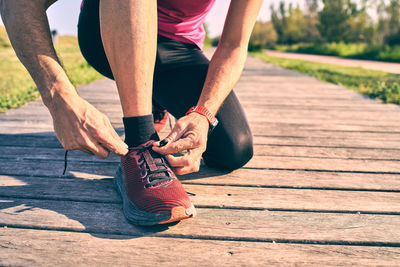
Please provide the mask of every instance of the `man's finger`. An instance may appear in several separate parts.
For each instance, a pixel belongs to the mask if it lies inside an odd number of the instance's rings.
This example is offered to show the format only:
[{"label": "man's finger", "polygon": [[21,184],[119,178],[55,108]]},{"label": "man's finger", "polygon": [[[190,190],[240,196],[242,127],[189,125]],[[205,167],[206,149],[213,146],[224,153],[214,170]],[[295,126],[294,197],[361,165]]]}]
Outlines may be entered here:
[{"label": "man's finger", "polygon": [[190,136],[183,138],[171,143],[168,143],[166,146],[162,147],[153,146],[153,150],[158,153],[166,155],[168,154],[177,153],[181,152],[185,150],[196,148],[195,144],[193,140]]},{"label": "man's finger", "polygon": [[176,127],[174,127],[172,131],[171,131],[167,137],[160,141],[156,142],[153,143],[153,147],[163,147],[177,140],[182,136],[184,132],[180,129]]},{"label": "man's finger", "polygon": [[174,168],[182,167],[190,165],[190,159],[191,159],[188,155],[188,153],[183,156],[176,157],[172,155],[166,155],[166,158],[171,167],[176,167]]},{"label": "man's finger", "polygon": [[166,155],[166,158],[169,164],[173,167],[183,167],[187,166],[194,165],[199,161],[201,157],[202,151],[201,149],[194,149],[192,150],[188,150],[190,151],[182,156],[180,156]]},{"label": "man's finger", "polygon": [[198,172],[200,168],[200,163],[197,164],[193,166],[190,166],[174,168],[173,169],[175,173],[175,174],[179,175],[183,175],[194,172]]},{"label": "man's finger", "polygon": [[90,155],[94,155],[94,154],[91,150],[84,148],[82,148],[79,150]]},{"label": "man's finger", "polygon": [[121,138],[115,130],[113,126],[112,126],[110,122],[108,122],[108,126],[110,130],[111,131],[109,131],[114,138],[117,139],[121,140]]},{"label": "man's finger", "polygon": [[86,141],[86,148],[88,149],[94,154],[100,158],[104,159],[108,157],[109,153],[109,151],[100,144],[98,143],[94,140],[89,139],[87,140]]},{"label": "man's finger", "polygon": [[100,143],[108,150],[116,154],[121,155],[126,155],[128,152],[128,146],[118,137],[119,138],[114,138],[111,134],[107,133],[103,133],[103,134],[98,136],[97,138],[99,143]]}]

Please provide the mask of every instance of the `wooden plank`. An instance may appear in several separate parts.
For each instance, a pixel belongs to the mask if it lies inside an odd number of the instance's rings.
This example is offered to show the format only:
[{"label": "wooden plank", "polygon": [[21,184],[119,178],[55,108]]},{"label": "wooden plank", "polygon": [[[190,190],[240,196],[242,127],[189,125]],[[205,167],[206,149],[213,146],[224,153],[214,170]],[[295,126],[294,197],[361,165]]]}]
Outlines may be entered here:
[{"label": "wooden plank", "polygon": [[[261,156],[306,158],[315,159],[323,158],[330,159],[347,159],[370,160],[377,160],[400,161],[400,150],[356,148],[337,148],[306,147],[263,145],[254,145],[254,151],[255,157]],[[0,158],[19,159],[50,159],[48,160],[61,159],[64,157],[65,150],[61,148],[51,148],[15,146],[1,146],[1,153]],[[103,162],[103,160],[91,155],[78,151],[69,151],[69,159],[72,160],[98,161]],[[110,154],[109,158],[107,158],[107,161],[118,161],[119,157],[114,154]]]},{"label": "wooden plank", "polygon": [[371,140],[349,139],[329,138],[307,137],[292,137],[272,136],[268,136],[266,131],[265,135],[255,135],[253,138],[254,144],[263,145],[291,146],[323,147],[335,147],[358,148],[383,149],[397,150],[400,148],[400,144],[398,141],[388,140]]},{"label": "wooden plank", "polygon": [[0,212],[0,225],[48,229],[68,231],[82,231],[103,234],[141,235],[181,237],[215,239],[262,241],[281,239],[314,242],[337,243],[389,243],[400,244],[400,231],[398,227],[400,223],[400,216],[384,215],[348,214],[295,212],[280,212],[245,210],[209,209],[197,208],[198,216],[193,219],[183,221],[173,227],[162,226],[145,228],[132,225],[125,221],[120,204],[58,201],[23,199],[7,199],[0,201],[2,208]]},{"label": "wooden plank", "polygon": [[257,156],[244,166],[254,168],[286,169],[313,170],[320,170],[354,172],[371,172],[394,173],[399,173],[400,167],[400,161],[383,160],[351,159],[320,158],[289,157],[270,156]]},{"label": "wooden plank", "polygon": [[313,119],[321,120],[323,119],[327,119],[335,121],[353,122],[357,123],[357,121],[369,121],[371,125],[375,122],[383,123],[390,123],[395,124],[400,122],[400,112],[395,112],[391,113],[385,112],[340,112],[336,110],[334,111],[307,111],[297,110],[285,112],[280,111],[270,110],[264,109],[264,112],[261,112],[254,109],[246,109],[246,116],[252,121],[256,119],[255,121],[267,121],[275,119],[302,119],[307,118],[308,120]]},{"label": "wooden plank", "polygon": [[[363,107],[371,107],[371,105],[383,105],[382,101],[366,97],[354,98],[326,98],[321,101],[321,98],[309,97],[304,97],[300,94],[301,95],[291,95],[290,97],[284,96],[264,96],[256,94],[247,94],[245,89],[242,91],[234,89],[239,98],[242,103],[251,102],[249,103],[266,104],[275,104],[299,105],[297,104],[306,105],[321,105],[321,102],[327,107],[339,105],[353,106],[362,108]],[[392,106],[394,105],[388,104],[387,106]],[[386,105],[386,104],[382,106],[386,107]]]},{"label": "wooden plank", "polygon": [[[332,188],[369,189],[374,190],[378,189],[387,190],[399,190],[400,182],[397,175],[373,173],[373,174],[364,173],[338,172],[305,171],[263,170],[243,169],[232,174],[228,174],[203,167],[201,173],[183,176],[182,179],[192,180],[197,183],[207,179],[206,183],[219,184],[238,184],[268,186]],[[31,175],[60,176],[63,169],[63,151],[57,149],[58,153],[47,153],[43,152],[33,157],[40,159],[48,159],[43,162],[50,162],[55,168],[49,168],[45,165],[37,165],[36,160],[29,163],[21,164],[20,158],[29,158],[29,156],[22,155],[14,157],[16,164],[7,163],[6,167],[0,163],[0,172],[4,174],[15,175]],[[70,153],[68,170],[70,171],[70,175],[86,178],[93,177],[112,177],[118,161],[118,157],[114,154],[106,161],[101,160],[83,153],[75,151]],[[268,163],[271,167],[276,166],[272,163]],[[301,169],[308,165],[300,165]],[[292,156],[287,159],[292,161]],[[53,149],[46,149],[48,152]]]},{"label": "wooden plank", "polygon": [[[40,266],[52,264],[59,266],[120,266],[129,263],[134,265],[149,266],[159,265],[168,266],[245,266],[295,264],[332,266],[357,265],[369,266],[386,265],[396,265],[400,259],[400,248],[326,245],[285,244],[279,243],[247,242],[154,237],[138,237],[123,235],[99,235],[83,233],[22,229],[7,228],[1,230],[0,241],[0,265],[9,266]],[[84,255],[84,257],[77,257],[77,255]]]},{"label": "wooden plank", "polygon": [[[381,192],[330,190],[275,188],[267,188],[207,185],[201,184],[185,184],[184,186],[187,191],[195,195],[191,197],[196,206],[211,207],[264,209],[303,210],[315,210],[374,213],[400,213],[400,194],[396,192]],[[7,197],[32,198],[99,202],[100,203],[119,203],[119,198],[114,190],[111,179],[100,180],[64,179],[33,177],[19,177],[1,176],[0,196]]]},{"label": "wooden plank", "polygon": [[283,111],[281,117],[277,116],[258,116],[256,115],[252,117],[247,116],[251,122],[262,122],[266,123],[273,122],[296,123],[307,123],[320,124],[324,124],[328,121],[333,124],[342,124],[363,125],[367,125],[372,124],[385,126],[389,126],[394,124],[398,124],[399,120],[384,119],[380,120],[376,118],[377,119],[360,118],[358,121],[356,117],[342,118],[332,118],[329,116],[322,115],[318,117],[304,117],[298,116],[298,117],[286,114]]},{"label": "wooden plank", "polygon": [[251,129],[254,135],[278,136],[281,137],[306,137],[310,138],[333,139],[360,139],[368,141],[369,140],[383,140],[400,141],[400,132],[381,132],[359,131],[344,131],[309,129],[304,129],[292,127],[269,127],[266,130],[265,124],[261,123],[251,123]]},{"label": "wooden plank", "polygon": [[[285,127],[289,127],[290,126],[299,128],[305,130],[318,130],[322,131],[326,130],[333,131],[343,131],[372,132],[376,133],[395,132],[400,133],[400,127],[395,125],[380,126],[374,125],[340,124],[331,124],[327,123],[319,125],[317,124],[294,124],[296,125],[280,123],[282,124],[273,124],[273,126],[278,127],[281,125]],[[252,123],[252,125],[256,125],[256,123]]]},{"label": "wooden plank", "polygon": [[[386,151],[386,153],[400,149],[400,142],[395,140],[367,140],[356,138],[346,138],[324,137],[302,136],[280,136],[268,135],[267,131],[262,134],[255,134],[253,138],[254,145],[272,146],[294,146],[298,147],[302,146],[307,147],[342,148],[369,149],[381,149]],[[0,133],[0,150],[2,150],[1,146],[14,146],[37,147],[43,147],[60,148],[61,146],[53,131],[43,131],[39,130],[37,133],[33,133],[31,128],[29,133],[23,132],[24,128],[18,126],[18,130],[22,133]],[[123,128],[121,127],[115,129],[121,136],[123,133]],[[169,127],[164,132],[166,133],[169,131]]]},{"label": "wooden plank", "polygon": [[[263,77],[257,77],[254,79],[245,79],[241,80],[234,90],[239,94],[246,94],[264,97],[282,97],[292,96],[295,98],[313,98],[341,100],[348,99],[355,99],[359,100],[367,98],[366,97],[353,91],[335,87],[333,88],[328,84],[327,86],[319,84],[316,86],[312,83],[305,83],[301,85],[293,85],[294,82],[300,83],[301,82],[292,80],[288,82],[280,80],[279,81],[267,82],[260,87]],[[268,87],[267,91],[264,87]]]},{"label": "wooden plank", "polygon": [[[371,124],[371,121],[366,119],[364,120],[349,119],[347,120],[343,119],[339,120],[335,119],[313,118],[293,118],[286,116],[282,116],[282,118],[273,118],[257,117],[251,118],[250,124],[255,122],[267,124],[272,123],[276,123],[281,122],[279,123],[294,124],[306,124],[323,125],[329,122],[334,125],[338,124],[347,125],[361,125],[366,126]],[[382,126],[386,127],[389,126],[393,126],[394,122],[392,121],[387,121],[383,120],[381,121],[377,120],[373,122],[375,126]]]},{"label": "wooden plank", "polygon": [[[53,132],[53,126],[48,124],[38,124],[32,123],[32,126],[31,124],[23,125],[18,126],[18,123],[10,123],[6,125],[5,126],[6,123],[0,125],[0,134],[40,134],[44,132]],[[112,125],[116,128],[122,128],[123,124],[120,122],[115,122],[111,121]]]},{"label": "wooden plank", "polygon": [[[212,169],[208,169],[205,167],[199,172],[181,176],[180,179],[186,184],[201,184],[224,185],[268,187],[275,188],[275,187],[292,188],[301,188],[355,190],[368,190],[373,191],[377,190],[390,191],[400,191],[400,182],[399,175],[385,174],[351,173],[308,171],[265,170],[251,169],[243,168],[231,173],[225,173]],[[86,173],[79,173],[82,176]]]},{"label": "wooden plank", "polygon": [[381,159],[397,161],[400,160],[400,150],[391,150],[359,148],[348,148],[332,147],[328,148],[324,147],[304,147],[300,146],[298,147],[292,146],[254,145],[254,152],[256,156],[277,156],[294,157],[317,158],[324,158],[347,159],[360,159],[381,160]]},{"label": "wooden plank", "polygon": [[254,100],[242,100],[240,97],[239,99],[243,107],[247,109],[256,108],[263,108],[267,110],[278,110],[282,111],[293,110],[311,110],[315,111],[336,110],[343,111],[347,110],[354,111],[366,111],[371,112],[375,111],[392,113],[396,111],[396,112],[400,112],[400,107],[396,105],[392,104],[388,104],[384,105],[377,103],[367,104],[369,103],[361,104],[356,104],[352,105],[351,103],[346,104],[326,105],[321,105],[321,103],[303,103],[302,101],[287,103],[288,102],[280,103],[273,103]]},{"label": "wooden plank", "polygon": [[[297,188],[334,189],[350,190],[389,191],[400,191],[400,182],[399,175],[372,173],[374,174],[364,173],[326,172],[314,171],[298,171],[249,169],[243,168],[239,170],[229,173],[224,172],[202,166],[201,172],[180,176],[180,180],[184,183],[199,184],[226,185],[243,186]],[[78,169],[68,167],[68,171],[65,176],[61,176],[61,169],[55,169],[53,173],[48,170],[42,172],[36,175],[46,175],[51,179],[56,179],[54,177],[88,179],[103,179],[112,178],[115,173],[115,169],[108,164],[103,164],[97,167],[98,173],[96,174],[92,171],[83,165]],[[29,178],[32,174],[24,175],[21,173],[14,177],[18,178],[22,177]]]},{"label": "wooden plank", "polygon": [[[336,172],[355,172],[378,173],[399,174],[400,162],[391,160],[375,160],[353,159],[319,158],[289,157],[271,156],[257,156],[244,166],[250,168],[277,169],[300,170],[311,170]],[[47,171],[50,161],[49,159],[33,158],[17,158],[11,162],[0,162],[0,174],[27,174],[31,171],[33,175],[47,175]],[[84,164],[88,167],[83,167],[82,171],[97,169],[100,165],[115,166],[118,162],[104,160],[100,162],[94,162],[90,161],[84,162],[78,162],[71,160],[70,163],[71,170],[80,170]],[[56,169],[62,170],[64,165],[64,157],[51,160],[52,167]],[[51,170],[51,175],[55,175],[54,170]]]},{"label": "wooden plank", "polygon": [[[254,134],[284,135],[289,136],[299,136],[332,137],[339,138],[343,137],[374,138],[389,138],[399,140],[400,127],[394,126],[397,124],[382,126],[370,125],[338,124],[327,124],[326,122],[320,125],[313,123],[314,124],[288,123],[274,122],[268,123],[268,129],[265,128],[265,122],[259,121],[253,121],[253,118],[248,118],[251,119],[251,127]],[[0,121],[1,132],[6,133],[12,133],[8,131],[17,128],[26,129],[27,134],[33,129],[52,130],[52,121],[50,117],[43,117],[31,115],[28,117],[4,117]],[[108,117],[115,127],[122,127],[121,116],[113,116]]]},{"label": "wooden plank", "polygon": [[[325,119],[329,119],[331,123],[336,124],[364,125],[367,126],[369,125],[364,123],[370,121],[373,125],[392,126],[400,121],[395,116],[388,112],[381,113],[373,112],[338,113],[335,110],[330,112],[314,110],[313,113],[307,111],[308,115],[296,114],[291,114],[285,111],[275,110],[279,114],[274,114],[273,110],[267,110],[268,114],[262,114],[250,108],[245,108],[247,117],[251,122],[256,123],[265,122],[280,123],[284,122],[288,123],[292,123],[323,124],[327,124],[327,121],[321,121]],[[35,117],[32,113],[27,115],[23,114],[18,114],[10,116],[4,117],[0,120],[0,126],[5,127],[10,126],[17,127],[17,123],[21,122],[21,126],[44,127],[41,125],[52,126],[52,119],[46,114],[36,113]],[[121,124],[122,114],[108,110],[100,110],[102,111],[109,117],[110,121]],[[300,110],[294,110],[293,112],[305,113]],[[384,119],[378,119],[384,117]],[[360,118],[358,120],[354,118]]]}]

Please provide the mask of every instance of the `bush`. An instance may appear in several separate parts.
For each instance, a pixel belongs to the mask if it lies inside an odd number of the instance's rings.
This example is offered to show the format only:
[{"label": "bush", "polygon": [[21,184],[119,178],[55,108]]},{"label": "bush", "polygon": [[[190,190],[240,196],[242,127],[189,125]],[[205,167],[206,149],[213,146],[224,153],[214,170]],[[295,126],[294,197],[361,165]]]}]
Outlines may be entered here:
[{"label": "bush", "polygon": [[261,51],[263,49],[263,45],[259,44],[257,44],[249,43],[248,47],[248,51],[250,52],[254,52]]},{"label": "bush", "polygon": [[8,36],[7,34],[4,26],[0,26],[0,47],[11,47],[10,40],[9,42]]},{"label": "bush", "polygon": [[395,62],[400,62],[400,46],[376,45],[369,45],[365,43],[353,44],[346,44],[341,42],[341,43],[304,44],[297,44],[289,46],[287,45],[277,45],[272,48],[279,51],[288,52],[293,52],[309,54],[325,55],[359,59],[378,60],[382,61]]},{"label": "bush", "polygon": [[216,37],[211,40],[211,44],[213,47],[217,47],[220,39],[220,36]]}]

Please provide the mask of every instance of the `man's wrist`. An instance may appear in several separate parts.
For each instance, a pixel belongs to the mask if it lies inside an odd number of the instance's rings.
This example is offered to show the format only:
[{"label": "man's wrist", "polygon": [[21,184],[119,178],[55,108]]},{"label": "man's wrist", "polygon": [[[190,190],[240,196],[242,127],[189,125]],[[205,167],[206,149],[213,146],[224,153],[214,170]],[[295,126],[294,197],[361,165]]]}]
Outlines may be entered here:
[{"label": "man's wrist", "polygon": [[209,126],[209,130],[210,132],[214,130],[218,123],[218,120],[206,107],[202,106],[193,106],[187,111],[186,115],[193,113],[196,113],[201,115],[208,121],[210,128]]},{"label": "man's wrist", "polygon": [[44,89],[46,90],[41,90],[41,94],[42,100],[44,104],[48,109],[52,109],[60,102],[64,102],[69,98],[77,96],[77,93],[73,85],[68,81],[66,82],[56,82],[49,88]]}]

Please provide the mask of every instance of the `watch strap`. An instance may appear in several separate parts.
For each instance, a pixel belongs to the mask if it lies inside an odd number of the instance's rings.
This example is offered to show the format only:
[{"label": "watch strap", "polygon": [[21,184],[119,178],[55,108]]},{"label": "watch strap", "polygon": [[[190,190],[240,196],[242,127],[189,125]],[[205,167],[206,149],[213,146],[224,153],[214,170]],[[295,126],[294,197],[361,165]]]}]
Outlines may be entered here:
[{"label": "watch strap", "polygon": [[187,115],[194,112],[202,115],[207,119],[210,125],[210,131],[211,131],[216,127],[218,123],[218,119],[214,116],[212,114],[206,107],[202,106],[192,106],[185,115]]}]

